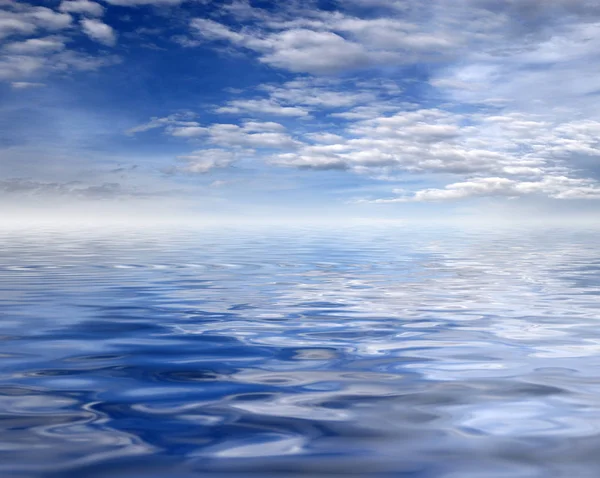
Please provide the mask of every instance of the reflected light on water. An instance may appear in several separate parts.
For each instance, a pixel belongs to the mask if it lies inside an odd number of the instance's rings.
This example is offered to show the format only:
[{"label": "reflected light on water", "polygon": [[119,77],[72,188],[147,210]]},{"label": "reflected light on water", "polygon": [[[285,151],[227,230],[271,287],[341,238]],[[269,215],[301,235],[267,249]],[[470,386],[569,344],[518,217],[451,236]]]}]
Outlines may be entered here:
[{"label": "reflected light on water", "polygon": [[0,258],[0,417],[0,472],[3,476],[32,477],[354,476],[471,477],[596,477],[600,462],[596,450],[600,442],[600,247],[591,231],[508,231],[410,230],[386,227],[326,229],[295,228],[269,229],[86,230],[65,232],[52,229],[2,232]]}]

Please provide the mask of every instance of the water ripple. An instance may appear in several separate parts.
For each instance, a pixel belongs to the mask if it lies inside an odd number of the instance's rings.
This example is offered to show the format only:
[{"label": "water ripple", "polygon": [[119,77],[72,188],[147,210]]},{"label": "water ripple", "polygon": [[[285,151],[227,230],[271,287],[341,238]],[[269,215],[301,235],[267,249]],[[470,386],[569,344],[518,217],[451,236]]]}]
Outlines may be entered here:
[{"label": "water ripple", "polygon": [[596,450],[600,440],[600,251],[594,231],[409,231],[396,228],[237,230],[1,231],[0,272],[0,473],[4,476],[40,478],[77,477],[313,476],[514,477],[596,477],[600,462]]}]

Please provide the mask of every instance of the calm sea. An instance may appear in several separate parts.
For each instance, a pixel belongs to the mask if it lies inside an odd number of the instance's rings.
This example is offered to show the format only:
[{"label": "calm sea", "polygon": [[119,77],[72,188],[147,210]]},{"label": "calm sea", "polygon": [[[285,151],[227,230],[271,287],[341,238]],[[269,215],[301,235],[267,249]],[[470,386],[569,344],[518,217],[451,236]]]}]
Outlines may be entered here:
[{"label": "calm sea", "polygon": [[290,228],[207,229],[7,230],[0,233],[0,477],[75,478],[301,477],[337,476],[438,478],[544,477],[595,478],[600,476],[600,241],[595,231],[404,229],[400,227]]}]

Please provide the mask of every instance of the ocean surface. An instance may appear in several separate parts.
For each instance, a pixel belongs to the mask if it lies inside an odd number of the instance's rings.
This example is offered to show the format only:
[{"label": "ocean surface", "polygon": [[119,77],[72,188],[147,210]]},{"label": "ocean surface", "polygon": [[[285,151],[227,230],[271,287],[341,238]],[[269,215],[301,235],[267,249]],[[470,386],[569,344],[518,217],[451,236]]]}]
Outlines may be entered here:
[{"label": "ocean surface", "polygon": [[597,478],[600,474],[600,241],[597,231],[406,229],[400,227],[260,228],[13,230],[0,231],[0,477],[61,478],[315,477],[332,476],[438,478],[539,477]]}]

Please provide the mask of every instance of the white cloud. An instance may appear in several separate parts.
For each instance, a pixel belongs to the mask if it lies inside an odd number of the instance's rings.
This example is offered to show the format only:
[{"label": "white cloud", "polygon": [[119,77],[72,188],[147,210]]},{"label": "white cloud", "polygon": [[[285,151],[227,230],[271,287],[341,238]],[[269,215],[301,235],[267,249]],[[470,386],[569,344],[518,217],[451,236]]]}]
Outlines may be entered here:
[{"label": "white cloud", "polygon": [[541,194],[559,199],[576,198],[595,198],[598,194],[598,187],[593,179],[580,178],[581,174],[569,161],[574,154],[600,158],[600,122],[586,121],[557,122],[526,114],[453,113],[444,109],[401,110],[393,114],[352,121],[337,134],[324,131],[305,134],[304,141],[291,137],[281,123],[248,121],[241,125],[220,123],[203,125],[194,120],[191,114],[154,118],[148,123],[132,129],[130,134],[162,127],[167,134],[231,150],[274,150],[267,158],[268,163],[279,166],[319,170],[331,169],[344,170],[377,178],[401,171],[412,173],[467,178],[453,183],[443,189],[428,189],[379,202],[398,202],[459,199],[468,197],[497,196],[509,197],[530,194]]},{"label": "white cloud", "polygon": [[387,80],[374,80],[340,79],[303,76],[281,84],[266,83],[255,88],[256,92],[267,97],[249,97],[231,100],[214,110],[218,113],[242,115],[295,117],[307,120],[313,119],[313,114],[332,111],[341,112],[348,112],[348,108],[362,108],[355,105],[369,104],[368,110],[372,113],[376,109],[381,112],[391,109],[399,109],[398,96],[402,90],[395,81]]},{"label": "white cloud", "polygon": [[40,55],[0,55],[0,80],[10,80],[14,82],[39,82],[40,79],[54,72],[77,71],[93,71],[106,66],[117,64],[120,60],[117,56],[104,56],[96,57],[69,50],[63,50],[52,54]]},{"label": "white cloud", "polygon": [[274,149],[295,148],[300,144],[284,132],[278,131],[257,131],[255,122],[249,125],[240,126],[231,124],[214,124],[207,128],[208,140],[212,143],[222,146],[237,146],[247,148],[263,148]]},{"label": "white cloud", "polygon": [[261,85],[260,89],[268,93],[271,100],[277,101],[289,105],[300,105],[312,109],[334,109],[347,108],[366,103],[372,104],[382,100],[388,102],[402,91],[398,84],[391,80],[372,80],[368,81],[355,79],[347,80],[331,78],[313,77],[300,77],[279,85],[271,84]]},{"label": "white cloud", "polygon": [[114,46],[118,40],[113,28],[97,19],[82,19],[81,24],[83,31],[93,40],[108,46]]},{"label": "white cloud", "polygon": [[29,34],[34,32],[37,28],[35,24],[27,19],[21,19],[15,15],[11,15],[6,12],[0,12],[0,39],[15,34]]},{"label": "white cloud", "polygon": [[[272,10],[254,8],[247,2],[237,2],[223,7],[227,14],[237,17],[240,26],[232,27],[206,19],[193,19],[191,30],[196,39],[212,42],[227,42],[238,48],[254,52],[261,63],[295,72],[327,74],[362,68],[379,67],[392,68],[408,64],[428,63],[433,73],[432,85],[445,91],[455,100],[500,105],[509,101],[525,102],[531,106],[540,101],[551,107],[555,94],[565,99],[560,103],[571,106],[574,112],[580,105],[592,109],[582,101],[575,105],[572,99],[600,90],[600,68],[593,57],[600,44],[600,10],[596,2],[585,0],[577,1],[557,0],[544,3],[537,0],[501,0],[494,2],[475,0],[462,0],[457,2],[408,0],[400,2],[355,1],[339,2],[337,11],[316,10],[312,4],[291,2]],[[366,17],[355,17],[357,5],[379,8]],[[584,74],[573,75],[573,61]],[[561,79],[554,82],[544,81],[550,74]],[[198,44],[197,40],[188,40],[188,44]],[[561,90],[564,82],[571,86]]]},{"label": "white cloud", "polygon": [[143,5],[156,5],[160,6],[173,5],[179,5],[187,0],[104,0],[108,3],[112,5],[123,6],[131,6],[133,7]]},{"label": "white cloud", "polygon": [[119,183],[111,182],[105,182],[97,184],[88,184],[78,181],[52,182],[38,180],[26,178],[11,178],[13,179],[0,180],[0,192],[4,195],[26,196],[53,197],[66,196],[71,198],[75,198],[91,200],[106,200],[122,198],[139,198],[168,195],[170,191],[140,191],[135,188],[131,188],[125,187]]},{"label": "white cloud", "polygon": [[[450,184],[441,189],[431,188],[417,191],[409,195],[401,195],[395,198],[385,199],[378,199],[370,202],[381,203],[418,202],[447,201],[478,197],[504,196],[512,198],[529,195],[540,194],[558,199],[600,199],[600,186],[588,180],[570,178],[562,176],[546,176],[536,181],[521,181],[507,178],[497,177],[474,178],[472,180]],[[396,191],[403,194],[405,191]]]},{"label": "white cloud", "polygon": [[66,50],[47,58],[46,70],[51,71],[67,71],[71,70],[88,71],[94,71],[107,66],[115,65],[121,62],[121,58],[117,56],[96,56],[86,55],[73,50]]},{"label": "white cloud", "polygon": [[[595,62],[600,41],[600,9],[591,2],[513,0],[399,1],[362,0],[363,5],[379,6],[362,19],[356,15],[367,10],[354,9],[359,0],[337,3],[338,11],[322,11],[305,2],[291,2],[274,9],[253,8],[250,2],[231,2],[218,8],[228,24],[204,18],[191,19],[192,37],[180,41],[192,45],[213,43],[224,51],[243,50],[265,65],[303,74],[290,81],[265,84],[217,106],[214,111],[239,117],[224,117],[223,122],[208,125],[185,113],[157,119],[131,129],[130,134],[160,129],[161,133],[203,146],[194,163],[198,173],[213,168],[210,158],[224,152],[251,150],[274,165],[310,169],[335,169],[377,177],[411,173],[430,178],[431,184],[448,186],[430,187],[381,201],[393,202],[443,200],[489,196],[511,197],[536,194],[557,198],[596,197],[600,150],[600,115],[596,99],[600,90],[600,66]],[[0,68],[5,78],[14,79],[50,67],[35,51],[60,51],[45,37],[10,42],[3,49],[7,56]],[[115,44],[115,32],[98,20],[84,19],[88,24],[87,34],[105,44]],[[397,68],[409,64],[420,64],[416,88],[378,77],[402,77]],[[40,15],[23,14],[16,15],[26,23],[6,24],[6,32],[39,32]],[[110,5],[178,5],[181,0],[106,0]],[[346,72],[371,67],[373,80],[352,79]],[[293,136],[283,126],[268,119],[286,121],[303,120]],[[94,3],[87,0],[73,0],[60,4],[62,12],[75,12],[74,4]],[[248,118],[263,120],[243,123]]]},{"label": "white cloud", "polygon": [[339,135],[327,132],[321,132],[317,133],[310,133],[305,136],[311,140],[323,144],[339,144],[343,142],[344,138]]},{"label": "white cloud", "polygon": [[504,165],[512,165],[516,160],[507,153],[469,146],[464,143],[472,133],[468,127],[461,127],[462,116],[436,109],[424,109],[415,111],[403,111],[391,116],[376,117],[352,123],[347,129],[343,138],[335,144],[329,136],[326,146],[304,146],[295,153],[286,153],[273,159],[276,164],[307,168],[323,169],[325,168],[358,170],[362,172],[383,168],[417,172],[430,171],[436,172],[459,173],[501,170]]},{"label": "white cloud", "polygon": [[266,52],[261,56],[260,61],[273,66],[295,72],[306,72],[316,74],[327,74],[349,69],[355,69],[371,65],[375,58],[362,45],[347,40],[334,32],[321,32],[304,29],[294,29],[270,35],[263,48]]},{"label": "white cloud", "polygon": [[[201,18],[196,18],[191,21],[190,26],[195,33],[209,40],[227,40],[237,44],[241,44],[252,37],[236,32],[226,26],[212,20]],[[259,40],[254,45],[256,48],[260,42]]]},{"label": "white cloud", "polygon": [[198,124],[192,121],[197,116],[191,112],[174,113],[166,117],[152,117],[149,122],[127,129],[126,134],[130,135],[168,126],[183,126],[192,124],[194,125]]},{"label": "white cloud", "polygon": [[56,12],[46,7],[34,7],[28,4],[15,3],[0,5],[3,9],[0,8],[0,38],[7,37],[13,35],[29,35],[41,30],[55,31],[67,28],[72,24],[72,18],[69,14]]},{"label": "white cloud", "polygon": [[218,113],[239,114],[250,113],[292,117],[305,117],[309,116],[308,110],[299,106],[283,106],[271,100],[265,99],[247,99],[243,100],[232,100],[225,105],[214,110]]},{"label": "white cloud", "polygon": [[65,49],[65,42],[63,38],[57,37],[46,37],[44,38],[33,38],[22,41],[14,42],[6,44],[3,48],[4,51],[11,54],[24,55],[34,55],[51,53]]},{"label": "white cloud", "polygon": [[[55,11],[49,8],[32,6],[26,3],[6,2],[0,0],[0,38],[9,37],[0,49],[0,80],[10,80],[16,83],[39,83],[41,79],[53,73],[73,70],[88,71],[116,63],[120,60],[115,56],[92,55],[76,50],[67,49],[66,43],[72,40],[72,16],[68,13]],[[88,25],[99,38],[106,42],[111,42],[110,31],[95,28],[95,24]]]},{"label": "white cloud", "polygon": [[11,87],[15,89],[27,89],[43,87],[46,85],[42,83],[30,82],[11,82]]},{"label": "white cloud", "polygon": [[503,196],[508,197],[537,194],[559,199],[583,198],[594,199],[600,197],[600,185],[594,178],[584,178],[573,156],[600,157],[600,122],[586,120],[554,123],[550,121],[541,121],[539,117],[522,114],[501,115],[469,114],[455,114],[439,109],[421,109],[357,121],[349,125],[344,135],[312,134],[306,136],[317,143],[312,145],[302,144],[296,151],[274,154],[269,161],[275,165],[316,170],[331,169],[346,170],[375,177],[384,176],[394,171],[400,171],[444,177],[448,175],[468,177],[465,181],[454,182],[442,189],[431,188],[389,199],[374,200],[373,202],[394,202],[435,201],[487,196]]},{"label": "white cloud", "polygon": [[59,9],[61,12],[82,14],[86,15],[98,17],[104,15],[104,7],[98,3],[88,0],[65,0],[60,3]]},{"label": "white cloud", "polygon": [[162,127],[168,135],[192,140],[199,139],[218,146],[230,148],[257,148],[276,149],[295,148],[302,144],[287,134],[283,125],[273,122],[246,121],[243,125],[215,123],[204,127],[198,122],[189,120],[195,116],[189,113],[171,115],[163,118],[152,118],[150,122],[129,129],[126,133],[130,135]]},{"label": "white cloud", "polygon": [[227,41],[241,48],[252,50],[259,53],[259,62],[294,72],[305,72],[315,74],[328,74],[349,70],[392,63],[401,64],[413,62],[428,55],[439,56],[440,52],[456,45],[444,32],[427,33],[418,31],[416,25],[397,20],[381,19],[362,19],[346,16],[340,13],[333,14],[313,12],[313,18],[279,21],[265,19],[251,30],[247,29],[235,30],[211,20],[200,18],[192,20],[191,25],[193,34],[208,41]]},{"label": "white cloud", "polygon": [[244,129],[249,132],[283,132],[287,129],[282,125],[275,122],[267,122],[249,121],[244,122]]},{"label": "white cloud", "polygon": [[236,154],[230,151],[218,149],[204,149],[194,151],[187,155],[179,156],[177,159],[184,164],[171,170],[171,172],[182,172],[196,174],[205,174],[215,169],[226,168],[232,165],[236,160]]},{"label": "white cloud", "polygon": [[196,123],[192,122],[187,125],[171,126],[166,129],[170,135],[177,137],[192,138],[205,135],[209,130],[205,127],[200,126]]},{"label": "white cloud", "polygon": [[26,15],[38,26],[50,30],[59,30],[64,29],[70,26],[72,22],[72,17],[66,13],[59,13],[45,7],[33,7]]},{"label": "white cloud", "polygon": [[41,57],[12,55],[14,56],[0,56],[0,80],[11,80],[30,76],[43,68],[46,63],[45,58]]}]

